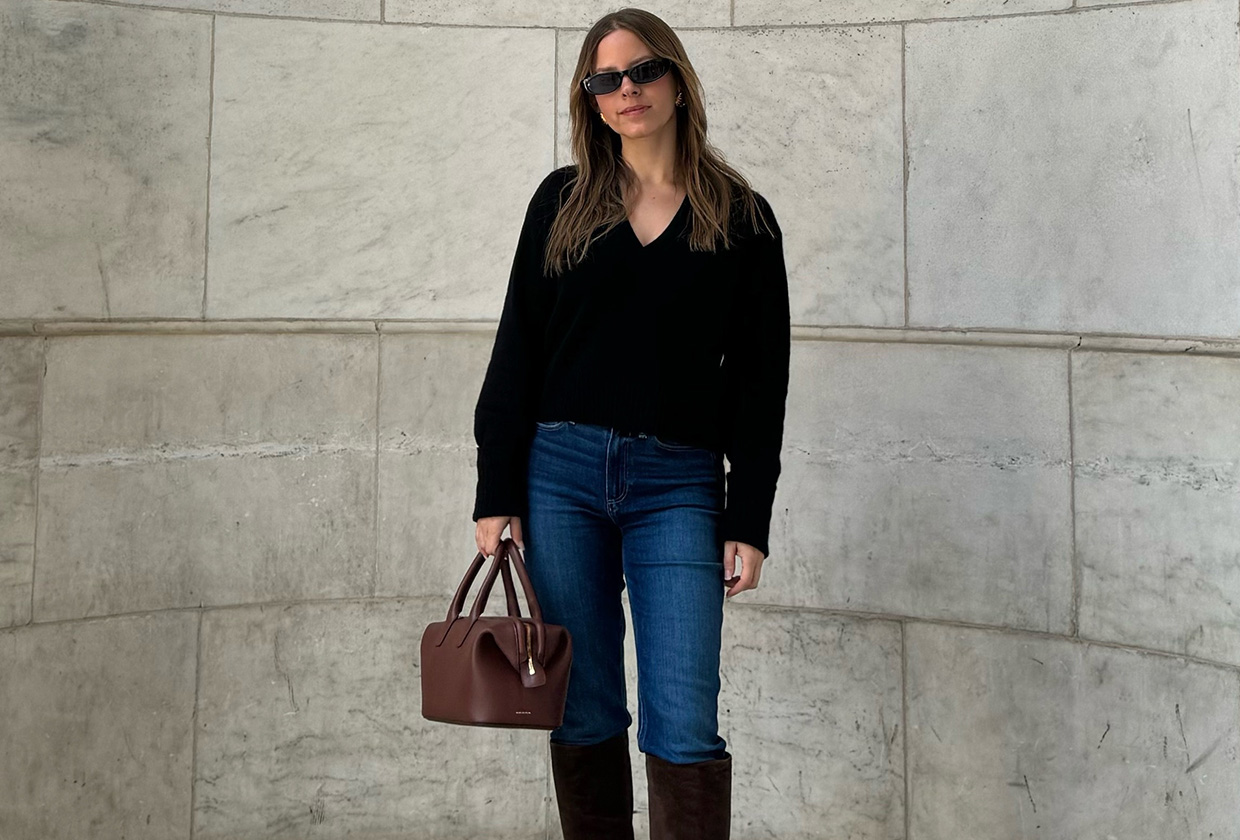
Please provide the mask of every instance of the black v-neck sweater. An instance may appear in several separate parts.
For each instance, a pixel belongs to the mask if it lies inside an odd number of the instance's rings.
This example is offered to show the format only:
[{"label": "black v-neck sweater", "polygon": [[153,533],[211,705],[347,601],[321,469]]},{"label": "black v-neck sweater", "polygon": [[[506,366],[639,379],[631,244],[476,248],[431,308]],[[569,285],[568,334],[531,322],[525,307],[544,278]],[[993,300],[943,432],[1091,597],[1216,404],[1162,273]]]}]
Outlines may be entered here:
[{"label": "black v-neck sweater", "polygon": [[585,261],[556,278],[543,274],[542,261],[549,228],[577,173],[573,164],[548,173],[531,198],[518,242],[492,353],[475,410],[478,480],[473,518],[527,515],[527,452],[536,421],[574,420],[709,448],[725,454],[729,463],[721,538],[748,543],[769,556],[768,538],[781,452],[789,374],[790,338],[789,296],[780,229],[767,200],[757,193],[756,201],[774,235],[740,222],[732,224],[733,247],[712,253],[690,251],[688,237],[693,210],[687,196],[664,232],[643,247],[626,220],[592,243]]}]

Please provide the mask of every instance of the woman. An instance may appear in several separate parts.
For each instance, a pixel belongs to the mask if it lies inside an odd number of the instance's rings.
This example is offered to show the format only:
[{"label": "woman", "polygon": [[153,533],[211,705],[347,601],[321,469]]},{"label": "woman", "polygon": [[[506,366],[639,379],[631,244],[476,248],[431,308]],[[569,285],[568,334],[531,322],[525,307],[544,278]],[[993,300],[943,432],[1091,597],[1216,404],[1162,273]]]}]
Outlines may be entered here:
[{"label": "woman", "polygon": [[587,34],[577,63],[570,99],[574,163],[544,177],[527,208],[493,350],[475,412],[478,478],[474,515],[478,550],[493,556],[506,526],[521,549],[546,621],[568,627],[574,650],[563,724],[548,735],[557,801],[566,840],[633,837],[633,802],[624,665],[622,590],[628,585],[638,669],[638,748],[645,754],[652,838],[728,838],[731,806],[731,756],[716,724],[723,598],[757,586],[764,558],[780,459],[789,365],[789,304],[781,232],[769,205],[707,142],[700,84],[677,36],[656,15],[630,8],[604,15]]}]

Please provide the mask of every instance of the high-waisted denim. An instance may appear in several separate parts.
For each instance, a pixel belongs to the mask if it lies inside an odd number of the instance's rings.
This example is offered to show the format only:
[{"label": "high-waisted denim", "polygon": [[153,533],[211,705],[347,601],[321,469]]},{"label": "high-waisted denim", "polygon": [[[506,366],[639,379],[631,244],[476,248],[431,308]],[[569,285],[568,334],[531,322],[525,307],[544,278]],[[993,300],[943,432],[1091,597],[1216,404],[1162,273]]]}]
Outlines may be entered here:
[{"label": "high-waisted denim", "polygon": [[639,749],[677,764],[725,757],[726,742],[718,733],[719,668],[724,594],[720,522],[724,500],[724,470],[721,453],[643,433],[627,433],[594,424],[563,421],[537,423],[528,461],[528,521],[524,523],[525,561],[546,621],[566,626],[572,638],[573,652],[563,723],[548,736],[557,744],[595,744],[624,732],[633,722],[627,706],[623,643],[626,625],[620,594],[627,584],[637,660]]}]

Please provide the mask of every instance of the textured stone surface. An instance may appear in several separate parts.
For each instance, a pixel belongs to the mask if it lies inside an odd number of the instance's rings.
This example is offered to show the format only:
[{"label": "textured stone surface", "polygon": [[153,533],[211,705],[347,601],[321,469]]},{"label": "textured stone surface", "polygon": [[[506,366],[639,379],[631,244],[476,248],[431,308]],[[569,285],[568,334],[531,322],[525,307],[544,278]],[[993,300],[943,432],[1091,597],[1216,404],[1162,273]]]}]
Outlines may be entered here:
[{"label": "textured stone surface", "polygon": [[1206,840],[1234,835],[1240,798],[1240,679],[1235,672],[1175,659],[1053,639],[910,622],[906,627],[910,836],[923,840],[955,840],[959,838],[1124,838],[1128,840]]},{"label": "textured stone surface", "polygon": [[38,413],[43,357],[42,340],[33,338],[2,338],[0,342],[0,627],[27,623],[30,617],[30,602],[34,555],[36,480],[38,448]]},{"label": "textured stone surface", "polygon": [[476,450],[473,429],[474,409],[494,340],[493,331],[478,333],[412,333],[383,335],[380,354],[379,548],[376,592],[380,595],[429,595],[454,591],[477,550],[472,512],[477,479]]},{"label": "textured stone surface", "polygon": [[[486,26],[573,27],[588,28],[606,12],[621,8],[623,4],[603,5],[582,0],[551,0],[539,3],[531,3],[520,0],[474,0],[464,3],[453,0],[386,0],[385,19],[389,21]],[[697,26],[729,26],[729,0],[667,0],[650,9],[672,27]]]},{"label": "textured stone surface", "polygon": [[[792,321],[797,324],[854,324],[894,326],[903,324],[904,300],[901,106],[901,35],[898,27],[862,27],[850,29],[700,30],[679,33],[704,87],[710,139],[770,202],[784,234]],[[557,157],[560,164],[571,163],[571,131],[567,97],[585,32],[561,32],[558,40]]]},{"label": "textured stone surface", "polygon": [[121,3],[177,9],[198,10],[224,13],[321,18],[328,19],[363,20],[378,21],[380,14],[381,0],[115,0]]},{"label": "textured stone surface", "polygon": [[0,815],[0,837],[22,840],[75,840],[98,837],[154,840],[189,837],[197,616],[191,612],[168,612],[156,615],[129,616],[89,622],[26,627],[0,632]]},{"label": "textured stone surface", "polygon": [[[424,318],[497,317],[526,205],[552,164],[553,31],[357,25],[220,17],[216,23],[212,144],[210,266],[206,303],[208,317],[343,317]],[[521,84],[495,84],[518,66]]]},{"label": "textured stone surface", "polygon": [[1066,353],[1056,350],[819,342],[794,343],[781,478],[774,505],[771,557],[756,595],[761,602],[873,611],[1063,632],[1069,629],[1071,598],[1071,526]]},{"label": "textured stone surface", "polygon": [[734,760],[733,837],[776,837],[794,840],[829,837],[892,840],[904,839],[901,632],[896,622],[834,617],[811,611],[727,605],[721,670],[720,727]]},{"label": "textured stone surface", "polygon": [[297,335],[80,337],[51,340],[45,389],[34,614],[37,621],[151,608],[369,594],[373,585],[376,340],[375,336]]},{"label": "textured stone surface", "polygon": [[1235,0],[1204,0],[1054,15],[907,26],[908,235],[909,323],[915,326],[967,326],[1233,337],[1240,334],[1240,219],[1240,51]]},{"label": "textured stone surface", "polygon": [[1081,633],[1085,637],[1118,641],[1240,664],[1240,437],[1240,359],[1124,354],[1075,353],[1073,357],[1074,440],[1076,467],[1077,549],[1081,564]]},{"label": "textured stone surface", "polygon": [[201,311],[207,183],[211,19],[206,16],[78,3],[8,0],[0,9],[0,184],[0,318],[198,317]]},{"label": "textured stone surface", "polygon": [[733,0],[735,25],[798,25],[858,23],[951,17],[1008,15],[1070,8],[1073,4],[1071,0],[966,0],[962,2],[942,2],[938,0],[889,0],[880,4],[865,0],[833,0],[827,4],[820,0]]},{"label": "textured stone surface", "polygon": [[[815,612],[754,606],[734,601],[725,606],[719,709],[720,732],[734,758],[732,836],[790,838],[853,837],[868,840],[895,840],[903,837],[903,752],[901,654],[900,627],[894,622],[834,617]],[[628,707],[634,722],[629,730],[634,790],[634,828],[638,840],[649,838],[649,804],[644,755],[638,749],[638,676],[627,590],[622,595],[626,621],[625,654]],[[553,790],[547,807],[550,837],[563,837]]]},{"label": "textured stone surface", "polygon": [[427,623],[442,620],[443,598],[210,610],[204,617],[195,781],[195,839],[246,837],[281,838],[331,837],[404,838],[543,838],[548,772],[546,731],[457,726],[425,720],[421,715],[420,636]]}]

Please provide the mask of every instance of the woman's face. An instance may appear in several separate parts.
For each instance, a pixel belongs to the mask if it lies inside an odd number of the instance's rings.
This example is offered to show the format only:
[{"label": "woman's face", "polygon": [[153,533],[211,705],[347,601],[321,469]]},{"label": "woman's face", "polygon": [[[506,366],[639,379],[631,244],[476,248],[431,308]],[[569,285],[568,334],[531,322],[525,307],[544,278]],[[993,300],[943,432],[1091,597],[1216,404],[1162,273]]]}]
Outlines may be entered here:
[{"label": "woman's face", "polygon": [[[609,126],[624,137],[637,138],[653,135],[670,123],[674,129],[675,108],[674,101],[678,92],[673,70],[653,82],[638,86],[628,76],[624,76],[620,87],[611,93],[594,96],[597,107]],[[633,32],[619,28],[605,36],[598,45],[591,73],[628,69],[656,55]],[[624,112],[635,106],[640,106],[636,111]]]}]

